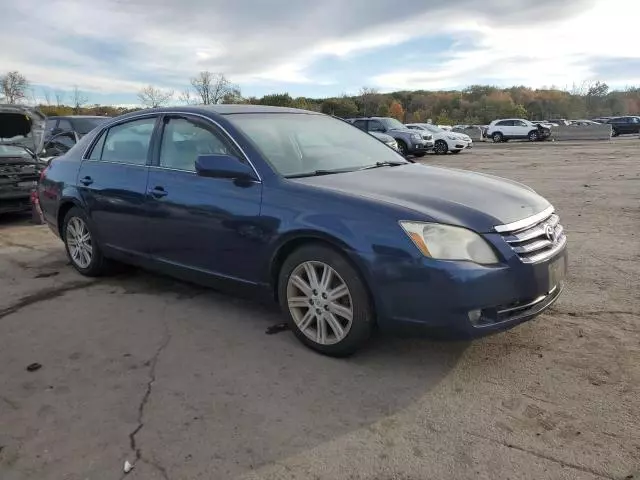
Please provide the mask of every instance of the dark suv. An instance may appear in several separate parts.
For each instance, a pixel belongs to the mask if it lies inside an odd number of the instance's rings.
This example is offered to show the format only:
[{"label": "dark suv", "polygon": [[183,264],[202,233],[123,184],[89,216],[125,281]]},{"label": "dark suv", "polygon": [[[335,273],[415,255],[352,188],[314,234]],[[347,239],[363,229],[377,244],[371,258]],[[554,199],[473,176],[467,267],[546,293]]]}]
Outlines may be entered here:
[{"label": "dark suv", "polygon": [[398,145],[398,151],[404,155],[413,155],[417,157],[421,157],[434,148],[434,142],[433,137],[430,133],[411,130],[396,119],[389,117],[370,117],[366,118],[353,118],[345,120],[362,130],[369,132],[377,132],[384,133],[393,137],[396,141]]},{"label": "dark suv", "polygon": [[611,118],[606,122],[612,126],[612,136],[617,136],[623,134],[635,134],[640,133],[640,116],[622,116],[624,117],[619,117]]}]

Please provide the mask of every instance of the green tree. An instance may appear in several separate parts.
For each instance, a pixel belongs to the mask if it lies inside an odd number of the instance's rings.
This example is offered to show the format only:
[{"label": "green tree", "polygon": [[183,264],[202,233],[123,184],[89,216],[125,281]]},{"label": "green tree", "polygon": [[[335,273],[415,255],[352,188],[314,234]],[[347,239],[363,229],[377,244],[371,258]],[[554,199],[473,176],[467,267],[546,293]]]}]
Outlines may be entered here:
[{"label": "green tree", "polygon": [[377,110],[377,116],[384,117],[388,117],[390,114],[390,109],[388,104],[387,103],[384,103],[380,104]]},{"label": "green tree", "polygon": [[345,118],[357,116],[359,111],[357,105],[353,99],[346,97],[341,98],[326,99],[321,106],[321,112],[327,114]]},{"label": "green tree", "polygon": [[282,93],[278,94],[274,94],[268,95],[263,96],[260,100],[260,105],[276,106],[287,107],[291,107],[293,103],[292,97],[287,93]]}]

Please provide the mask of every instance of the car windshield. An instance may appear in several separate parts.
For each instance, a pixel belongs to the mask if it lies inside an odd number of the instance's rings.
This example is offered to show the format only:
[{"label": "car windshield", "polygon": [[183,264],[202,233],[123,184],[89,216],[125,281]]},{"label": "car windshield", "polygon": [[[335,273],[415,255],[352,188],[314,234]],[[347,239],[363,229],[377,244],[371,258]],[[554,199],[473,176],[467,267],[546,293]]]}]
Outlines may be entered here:
[{"label": "car windshield", "polygon": [[0,157],[18,157],[31,158],[31,155],[23,148],[18,146],[6,145],[0,145]]},{"label": "car windshield", "polygon": [[393,118],[389,118],[387,117],[385,118],[380,118],[379,120],[383,123],[386,128],[391,129],[405,129],[406,127],[399,121]]},{"label": "car windshield", "polygon": [[351,171],[387,163],[409,163],[400,155],[370,135],[347,123],[327,116],[304,114],[277,114],[242,114],[228,115],[228,119],[250,139],[276,172],[284,176],[311,175],[319,171],[327,173]]},{"label": "car windshield", "polygon": [[89,118],[73,118],[73,124],[74,128],[77,133],[83,135],[89,132],[101,124],[110,119],[110,117],[93,117]]},{"label": "car windshield", "polygon": [[432,133],[437,133],[444,132],[444,130],[434,125],[428,124],[420,124],[420,127],[423,129],[428,131]]}]

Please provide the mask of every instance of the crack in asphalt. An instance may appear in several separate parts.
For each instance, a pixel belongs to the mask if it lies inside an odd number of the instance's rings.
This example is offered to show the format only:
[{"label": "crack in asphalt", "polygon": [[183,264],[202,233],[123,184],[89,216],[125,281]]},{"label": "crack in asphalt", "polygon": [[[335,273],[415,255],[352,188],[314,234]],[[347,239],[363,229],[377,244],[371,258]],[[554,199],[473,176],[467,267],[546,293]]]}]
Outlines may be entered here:
[{"label": "crack in asphalt", "polygon": [[617,480],[616,477],[608,475],[605,473],[586,467],[576,464],[564,461],[549,455],[532,450],[500,440],[495,439],[488,436],[466,431],[470,436],[486,440],[495,444],[535,456],[536,457],[561,465],[563,467],[572,469],[610,480]]},{"label": "crack in asphalt", "polygon": [[167,470],[156,460],[149,459],[142,453],[142,448],[137,441],[136,436],[144,427],[144,419],[145,409],[150,399],[152,393],[153,385],[156,379],[156,369],[159,358],[168,345],[171,339],[168,327],[165,322],[165,332],[161,343],[150,360],[144,363],[149,365],[149,372],[145,392],[138,406],[137,425],[135,429],[129,434],[129,439],[130,449],[135,455],[134,465],[139,462],[146,464],[156,469],[165,480],[170,480]]},{"label": "crack in asphalt", "polygon": [[94,280],[88,281],[77,281],[61,285],[57,287],[47,288],[32,294],[22,297],[14,304],[0,310],[0,319],[12,314],[16,313],[22,309],[31,305],[56,298],[61,296],[68,292],[84,288],[93,284],[98,283]]}]

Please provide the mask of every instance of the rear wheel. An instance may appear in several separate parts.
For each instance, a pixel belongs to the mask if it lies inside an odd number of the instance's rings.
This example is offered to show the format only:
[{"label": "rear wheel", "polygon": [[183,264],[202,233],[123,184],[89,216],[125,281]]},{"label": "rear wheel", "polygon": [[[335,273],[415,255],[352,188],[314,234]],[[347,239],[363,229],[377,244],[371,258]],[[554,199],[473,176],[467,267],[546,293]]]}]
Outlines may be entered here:
[{"label": "rear wheel", "polygon": [[90,227],[85,213],[79,207],[73,207],[67,213],[64,220],[62,232],[62,237],[66,248],[67,254],[74,268],[84,275],[92,277],[102,275],[108,271],[109,262],[103,255]]},{"label": "rear wheel", "polygon": [[504,138],[502,133],[500,132],[496,132],[492,134],[492,139],[494,143],[498,143],[502,142]]},{"label": "rear wheel", "polygon": [[365,344],[371,333],[374,323],[374,316],[366,287],[359,274],[341,254],[334,250],[321,244],[311,244],[294,251],[284,262],[279,276],[278,289],[280,304],[288,319],[290,327],[301,342],[317,352],[334,357],[344,357],[353,354]]},{"label": "rear wheel", "polygon": [[434,145],[434,152],[439,155],[442,154],[446,154],[448,150],[448,146],[446,142],[443,140],[437,140]]}]

